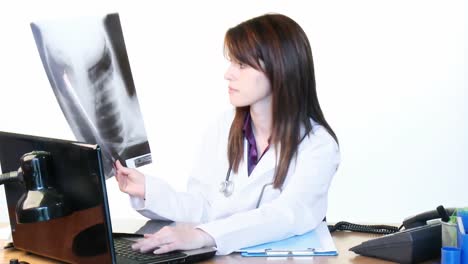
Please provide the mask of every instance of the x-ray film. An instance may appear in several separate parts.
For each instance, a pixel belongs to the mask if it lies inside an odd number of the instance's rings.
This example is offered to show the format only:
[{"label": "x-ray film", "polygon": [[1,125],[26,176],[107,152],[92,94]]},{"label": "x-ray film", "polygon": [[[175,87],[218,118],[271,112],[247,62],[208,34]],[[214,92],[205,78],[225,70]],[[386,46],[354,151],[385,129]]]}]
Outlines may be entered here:
[{"label": "x-ray film", "polygon": [[120,21],[118,14],[109,14],[102,17],[88,17],[31,22],[32,32],[44,67],[54,93],[63,113],[77,140],[94,144],[99,144],[102,150],[104,163],[104,171],[107,179],[113,175],[113,162],[118,159],[129,167],[138,167],[152,162],[150,150],[131,72]]}]

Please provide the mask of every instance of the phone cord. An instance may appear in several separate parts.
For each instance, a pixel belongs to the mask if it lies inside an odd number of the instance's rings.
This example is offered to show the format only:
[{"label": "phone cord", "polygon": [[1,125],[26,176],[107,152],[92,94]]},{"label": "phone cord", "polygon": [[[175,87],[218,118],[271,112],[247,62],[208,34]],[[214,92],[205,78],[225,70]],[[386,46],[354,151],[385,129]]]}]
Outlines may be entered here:
[{"label": "phone cord", "polygon": [[329,230],[330,232],[339,231],[349,231],[366,233],[379,234],[390,234],[395,233],[399,231],[399,228],[394,226],[384,225],[367,225],[355,224],[343,221],[341,221],[333,225],[328,225]]}]

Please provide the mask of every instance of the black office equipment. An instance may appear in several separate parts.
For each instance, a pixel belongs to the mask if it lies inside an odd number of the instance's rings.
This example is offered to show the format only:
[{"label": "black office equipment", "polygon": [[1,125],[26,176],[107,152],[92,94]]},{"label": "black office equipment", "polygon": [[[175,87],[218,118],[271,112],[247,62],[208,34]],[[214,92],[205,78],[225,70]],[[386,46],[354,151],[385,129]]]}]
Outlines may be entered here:
[{"label": "black office equipment", "polygon": [[383,259],[400,263],[415,263],[436,258],[440,256],[441,242],[441,224],[437,223],[413,228],[387,235],[374,239],[366,241],[354,247],[350,248],[350,250],[358,254]]},{"label": "black office equipment", "polygon": [[[444,208],[440,206],[435,210],[427,211],[404,219],[402,224],[399,229],[393,228],[389,229],[386,225],[384,231],[389,231],[388,235],[367,241],[350,249],[352,251],[358,254],[366,256],[374,257],[401,263],[415,263],[440,257],[440,250],[442,242],[441,227],[440,221],[434,220],[454,213],[455,208]],[[379,233],[380,228],[375,228],[380,226],[367,226],[351,224],[340,230],[345,230],[370,233]],[[403,231],[396,232],[401,229],[404,228]],[[441,215],[441,209],[443,209],[443,213]],[[382,235],[385,232],[380,232]],[[427,223],[432,220],[430,224]]]},{"label": "black office equipment", "polygon": [[62,194],[58,192],[50,182],[53,181],[53,174],[51,157],[50,153],[43,151],[35,151],[24,154],[20,159],[20,167],[18,171],[14,171],[4,175],[0,180],[0,184],[17,181],[23,182],[27,190],[19,199],[16,206],[16,218],[19,223],[30,223],[42,221],[47,221],[56,218],[62,217],[70,213],[69,208]]},{"label": "black office equipment", "polygon": [[445,211],[447,215],[451,215],[455,212],[455,208],[443,208],[443,206],[439,206],[437,210],[432,210],[421,213],[418,214],[404,219],[401,227],[405,227],[403,228],[408,229],[415,227],[426,225],[429,220],[441,218],[440,209],[442,207],[444,211]]},{"label": "black office equipment", "polygon": [[[19,169],[21,165],[28,164],[36,167],[30,176],[37,180],[43,180],[40,190],[53,187],[53,193],[61,198],[55,201],[63,201],[61,208],[64,212],[48,214],[43,212],[45,208],[33,203],[41,199],[31,199],[22,202],[22,198],[32,189],[36,189],[38,182],[32,185],[23,176],[11,181],[7,180],[4,184],[14,247],[26,251],[71,263],[142,263],[138,260],[133,260],[121,255],[117,255],[118,248],[114,248],[114,241],[107,199],[105,179],[103,171],[101,154],[99,146],[77,142],[0,132],[0,164],[2,171],[8,178],[18,172],[25,173],[25,168]],[[200,250],[175,252],[159,256],[151,254],[145,254],[145,258],[153,258],[145,263],[178,263],[195,261],[213,256],[216,251],[212,248],[205,248]],[[22,219],[21,215],[29,208],[35,208],[25,221],[17,221]],[[32,162],[25,162],[20,159],[27,156]],[[46,202],[47,209],[54,209],[51,203]],[[38,192],[32,195],[42,195]],[[43,173],[42,177],[37,173]],[[23,206],[25,202],[29,206]]]}]

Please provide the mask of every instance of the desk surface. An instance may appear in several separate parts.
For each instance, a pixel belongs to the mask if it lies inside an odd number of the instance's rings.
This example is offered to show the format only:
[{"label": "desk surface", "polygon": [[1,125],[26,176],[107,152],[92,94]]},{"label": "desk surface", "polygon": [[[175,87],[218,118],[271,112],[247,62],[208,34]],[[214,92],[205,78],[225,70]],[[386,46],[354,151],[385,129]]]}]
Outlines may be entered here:
[{"label": "desk surface", "polygon": [[[239,263],[249,263],[253,264],[270,263],[316,263],[320,264],[325,263],[330,264],[337,263],[341,264],[346,263],[373,263],[377,264],[394,263],[392,262],[379,260],[377,259],[360,256],[348,250],[349,248],[369,239],[378,237],[378,235],[342,232],[335,232],[333,236],[339,255],[337,256],[304,257],[298,258],[247,258],[243,257],[238,254],[233,254],[226,256],[218,256],[200,263],[209,264],[220,263],[224,264]],[[52,260],[39,256],[14,249],[2,249],[6,241],[0,239],[0,264],[8,264],[10,259],[15,258],[19,259],[21,261],[26,261],[32,264],[55,263],[60,263],[60,262]],[[8,226],[5,224],[0,224],[0,227]]]}]

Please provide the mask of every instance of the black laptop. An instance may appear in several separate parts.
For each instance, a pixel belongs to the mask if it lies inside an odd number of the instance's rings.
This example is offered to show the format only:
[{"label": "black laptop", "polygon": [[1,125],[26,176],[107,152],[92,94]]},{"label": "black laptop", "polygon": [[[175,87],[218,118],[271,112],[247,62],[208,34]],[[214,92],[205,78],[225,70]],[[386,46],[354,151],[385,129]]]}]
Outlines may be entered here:
[{"label": "black laptop", "polygon": [[[203,260],[212,257],[216,252],[214,248],[205,248],[188,251],[178,251],[157,255],[151,253],[143,254],[131,250],[131,244],[142,235],[136,234],[113,234],[108,205],[101,153],[98,145],[48,138],[0,132],[0,167],[3,175],[11,175],[10,181],[3,178],[14,247],[25,251],[71,263],[189,263]],[[168,223],[149,221],[153,231],[155,223],[161,227]]]}]

